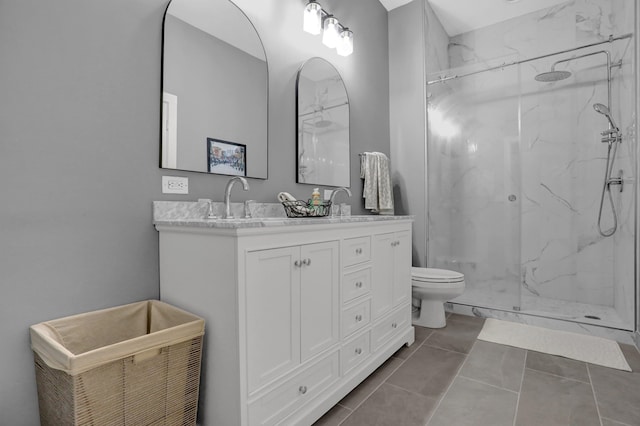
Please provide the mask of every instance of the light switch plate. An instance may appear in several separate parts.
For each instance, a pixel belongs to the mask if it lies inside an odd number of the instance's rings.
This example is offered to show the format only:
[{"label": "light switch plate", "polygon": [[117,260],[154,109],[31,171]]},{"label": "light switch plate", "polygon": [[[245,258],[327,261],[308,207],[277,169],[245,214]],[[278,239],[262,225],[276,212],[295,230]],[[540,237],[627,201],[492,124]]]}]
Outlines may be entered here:
[{"label": "light switch plate", "polygon": [[162,176],[162,193],[169,194],[188,194],[188,177],[166,176]]}]

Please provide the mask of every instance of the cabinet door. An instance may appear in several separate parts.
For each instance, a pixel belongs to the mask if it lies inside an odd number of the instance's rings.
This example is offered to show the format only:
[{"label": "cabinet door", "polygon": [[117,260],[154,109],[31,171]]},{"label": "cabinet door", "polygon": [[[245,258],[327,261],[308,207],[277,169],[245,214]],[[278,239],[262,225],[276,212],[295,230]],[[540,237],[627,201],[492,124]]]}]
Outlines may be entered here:
[{"label": "cabinet door", "polygon": [[410,300],[411,294],[411,235],[409,231],[395,232],[394,257],[394,276],[393,291],[394,305],[397,306]]},{"label": "cabinet door", "polygon": [[300,305],[301,323],[301,358],[303,362],[337,342],[339,338],[339,245],[337,241],[302,246],[300,251],[301,263]]},{"label": "cabinet door", "polygon": [[372,252],[372,279],[371,283],[372,305],[371,311],[373,319],[378,318],[388,312],[392,307],[394,303],[393,289],[394,275],[395,250],[392,244],[395,240],[395,233],[373,235]]},{"label": "cabinet door", "polygon": [[300,247],[289,247],[249,252],[246,257],[246,322],[248,387],[250,392],[285,373],[300,363],[300,268],[293,265],[300,257]]}]

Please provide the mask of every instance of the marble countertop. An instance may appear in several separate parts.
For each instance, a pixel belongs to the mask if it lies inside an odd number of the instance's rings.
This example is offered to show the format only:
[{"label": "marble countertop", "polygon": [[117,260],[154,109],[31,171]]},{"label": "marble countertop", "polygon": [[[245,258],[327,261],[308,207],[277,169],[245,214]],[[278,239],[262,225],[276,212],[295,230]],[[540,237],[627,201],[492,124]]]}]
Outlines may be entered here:
[{"label": "marble countertop", "polygon": [[[246,218],[222,219],[207,219],[208,202],[178,202],[154,201],[153,206],[154,217],[153,224],[158,226],[182,226],[204,228],[225,228],[229,229],[271,227],[351,223],[374,222],[386,221],[413,220],[413,216],[385,215],[354,215],[298,218],[287,218],[282,207],[279,203],[256,203],[251,206],[251,214],[256,217]],[[236,217],[245,215],[238,210],[244,210],[244,203],[232,203],[232,212]],[[221,203],[214,203],[214,213],[218,213]]]}]

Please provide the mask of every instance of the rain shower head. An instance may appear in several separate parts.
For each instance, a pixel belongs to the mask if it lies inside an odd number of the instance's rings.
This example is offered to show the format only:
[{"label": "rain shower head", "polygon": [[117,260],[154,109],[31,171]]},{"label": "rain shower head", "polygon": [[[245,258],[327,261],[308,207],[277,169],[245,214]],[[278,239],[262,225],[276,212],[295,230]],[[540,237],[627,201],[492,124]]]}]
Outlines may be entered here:
[{"label": "rain shower head", "polygon": [[554,82],[566,79],[571,76],[571,72],[567,71],[557,71],[552,69],[551,71],[545,72],[539,74],[534,77],[536,81],[543,82]]},{"label": "rain shower head", "polygon": [[333,122],[329,120],[326,120],[322,119],[314,123],[314,126],[317,128],[325,128],[331,126]]},{"label": "rain shower head", "polygon": [[618,128],[614,121],[610,111],[608,107],[600,103],[595,103],[593,106],[594,110],[599,113],[605,115],[609,121],[610,124],[613,129],[618,129]]}]

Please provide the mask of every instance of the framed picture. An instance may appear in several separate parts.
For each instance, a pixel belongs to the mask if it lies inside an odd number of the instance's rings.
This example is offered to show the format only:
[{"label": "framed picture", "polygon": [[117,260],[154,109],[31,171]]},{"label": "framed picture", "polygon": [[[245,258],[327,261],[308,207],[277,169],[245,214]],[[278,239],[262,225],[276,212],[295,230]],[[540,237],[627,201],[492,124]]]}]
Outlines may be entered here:
[{"label": "framed picture", "polygon": [[227,175],[231,175],[246,176],[246,145],[212,138],[207,138],[207,156],[208,172]]}]

